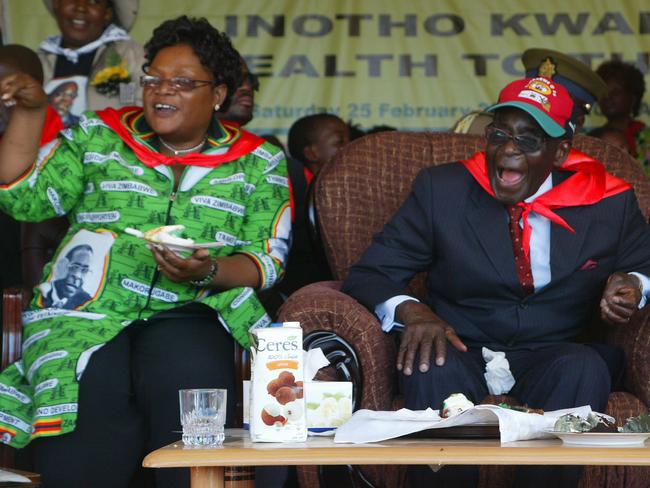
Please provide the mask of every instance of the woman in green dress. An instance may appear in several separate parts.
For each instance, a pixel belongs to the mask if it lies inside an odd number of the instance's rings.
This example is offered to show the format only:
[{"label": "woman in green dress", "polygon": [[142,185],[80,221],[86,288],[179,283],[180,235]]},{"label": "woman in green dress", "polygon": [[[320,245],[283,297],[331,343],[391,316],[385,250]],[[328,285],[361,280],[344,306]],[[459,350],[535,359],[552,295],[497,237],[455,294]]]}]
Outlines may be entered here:
[{"label": "woman in green dress", "polygon": [[[42,474],[45,486],[127,487],[145,452],[178,439],[178,388],[225,387],[234,395],[233,340],[247,347],[249,328],[268,325],[270,321],[254,291],[270,287],[282,276],[291,233],[286,163],[282,151],[234,125],[217,119],[240,81],[240,57],[227,38],[205,20],[183,17],[160,24],[145,47],[147,60],[142,78],[143,106],[84,113],[78,124],[61,132],[58,138],[38,150],[38,141],[48,99],[37,81],[22,73],[0,79],[0,101],[15,106],[0,148],[0,208],[16,218],[33,222],[65,214],[70,222],[69,230],[45,271],[24,319],[23,358],[0,373],[0,432],[3,442],[18,448],[33,442],[36,470]],[[184,225],[183,237],[209,246],[179,250],[148,243],[125,229],[146,232],[164,225]],[[188,473],[156,470],[157,486],[187,486]]]}]

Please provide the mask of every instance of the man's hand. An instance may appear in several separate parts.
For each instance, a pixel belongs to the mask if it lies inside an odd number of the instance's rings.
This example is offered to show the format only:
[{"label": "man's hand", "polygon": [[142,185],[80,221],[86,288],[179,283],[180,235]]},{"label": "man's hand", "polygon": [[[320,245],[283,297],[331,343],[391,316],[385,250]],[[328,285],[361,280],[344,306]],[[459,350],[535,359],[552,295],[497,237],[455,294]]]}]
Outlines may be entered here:
[{"label": "man's hand", "polygon": [[633,314],[638,310],[638,305],[641,299],[641,285],[640,280],[636,276],[620,272],[615,272],[609,276],[600,304],[602,319],[612,324],[623,324],[628,323]]},{"label": "man's hand", "polygon": [[165,246],[163,245],[158,246],[150,245],[149,247],[157,263],[159,270],[171,281],[180,283],[195,280],[200,280],[206,277],[210,271],[212,264],[207,249],[197,249],[192,255],[187,258],[182,258]]},{"label": "man's hand", "polygon": [[397,357],[397,369],[408,375],[412,374],[414,360],[417,352],[419,352],[419,372],[428,372],[431,356],[432,348],[435,347],[435,365],[440,366],[444,365],[446,356],[447,340],[460,351],[464,352],[468,349],[456,334],[453,328],[440,319],[429,307],[421,303],[409,300],[402,303],[398,306],[396,313],[397,320],[405,325]]}]

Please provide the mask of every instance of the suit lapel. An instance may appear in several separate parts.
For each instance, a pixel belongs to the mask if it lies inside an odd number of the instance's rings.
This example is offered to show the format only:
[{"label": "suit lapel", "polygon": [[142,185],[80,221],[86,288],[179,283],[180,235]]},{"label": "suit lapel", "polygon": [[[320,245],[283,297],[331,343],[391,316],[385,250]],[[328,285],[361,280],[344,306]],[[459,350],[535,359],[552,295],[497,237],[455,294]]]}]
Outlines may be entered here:
[{"label": "suit lapel", "polygon": [[[554,210],[555,212],[565,220],[575,231],[574,233],[555,224],[551,223],[551,247],[550,249],[551,281],[559,281],[569,274],[573,273],[582,263],[578,262],[582,250],[589,225],[589,219],[581,218],[584,211],[581,207],[567,207]],[[559,184],[569,177],[573,173],[559,171],[552,174],[554,187]]]},{"label": "suit lapel", "polygon": [[583,263],[579,262],[589,225],[586,219],[580,218],[582,212],[582,208],[566,208],[562,209],[557,209],[556,213],[562,217],[575,231],[575,234],[555,224],[551,224],[551,246],[550,250],[551,278],[552,282],[558,281],[571,274]]},{"label": "suit lapel", "polygon": [[504,206],[489,195],[478,185],[473,185],[472,194],[469,201],[473,204],[467,213],[468,224],[475,234],[479,243],[495,271],[501,277],[502,282],[518,294],[523,293],[516,274],[513,251],[508,229],[508,219]]}]

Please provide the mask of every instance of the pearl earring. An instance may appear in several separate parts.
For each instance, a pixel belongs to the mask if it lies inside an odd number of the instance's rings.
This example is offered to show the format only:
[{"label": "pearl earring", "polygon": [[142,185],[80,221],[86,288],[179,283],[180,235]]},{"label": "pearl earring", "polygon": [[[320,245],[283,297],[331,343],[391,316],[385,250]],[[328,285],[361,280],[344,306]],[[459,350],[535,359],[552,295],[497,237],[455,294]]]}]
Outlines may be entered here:
[{"label": "pearl earring", "polygon": [[219,111],[220,107],[221,108],[220,104],[216,104],[214,107],[214,111],[216,112]]}]

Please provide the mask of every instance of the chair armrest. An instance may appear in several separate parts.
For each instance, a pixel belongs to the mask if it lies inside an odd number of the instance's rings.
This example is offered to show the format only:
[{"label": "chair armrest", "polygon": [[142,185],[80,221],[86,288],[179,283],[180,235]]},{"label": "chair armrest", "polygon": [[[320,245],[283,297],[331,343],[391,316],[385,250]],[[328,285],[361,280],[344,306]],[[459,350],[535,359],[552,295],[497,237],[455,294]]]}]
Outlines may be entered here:
[{"label": "chair armrest", "polygon": [[341,281],[327,281],[307,285],[291,295],[279,310],[279,321],[297,321],[301,323],[304,338],[317,331],[326,331],[333,332],[353,348],[360,366],[362,385],[372,385],[372,388],[361,388],[361,407],[377,410],[390,410],[396,389],[396,378],[395,367],[396,351],[394,338],[383,332],[376,317],[354,299],[340,291]]},{"label": "chair armrest", "polygon": [[3,290],[2,327],[2,345],[1,368],[3,370],[9,365],[21,357],[22,337],[22,320],[23,298],[23,290],[20,288],[8,288]]},{"label": "chair armrest", "polygon": [[636,313],[628,324],[617,326],[608,326],[608,342],[623,348],[625,355],[625,389],[637,396],[645,405],[650,405],[650,363],[648,359],[650,355],[650,304]]}]

